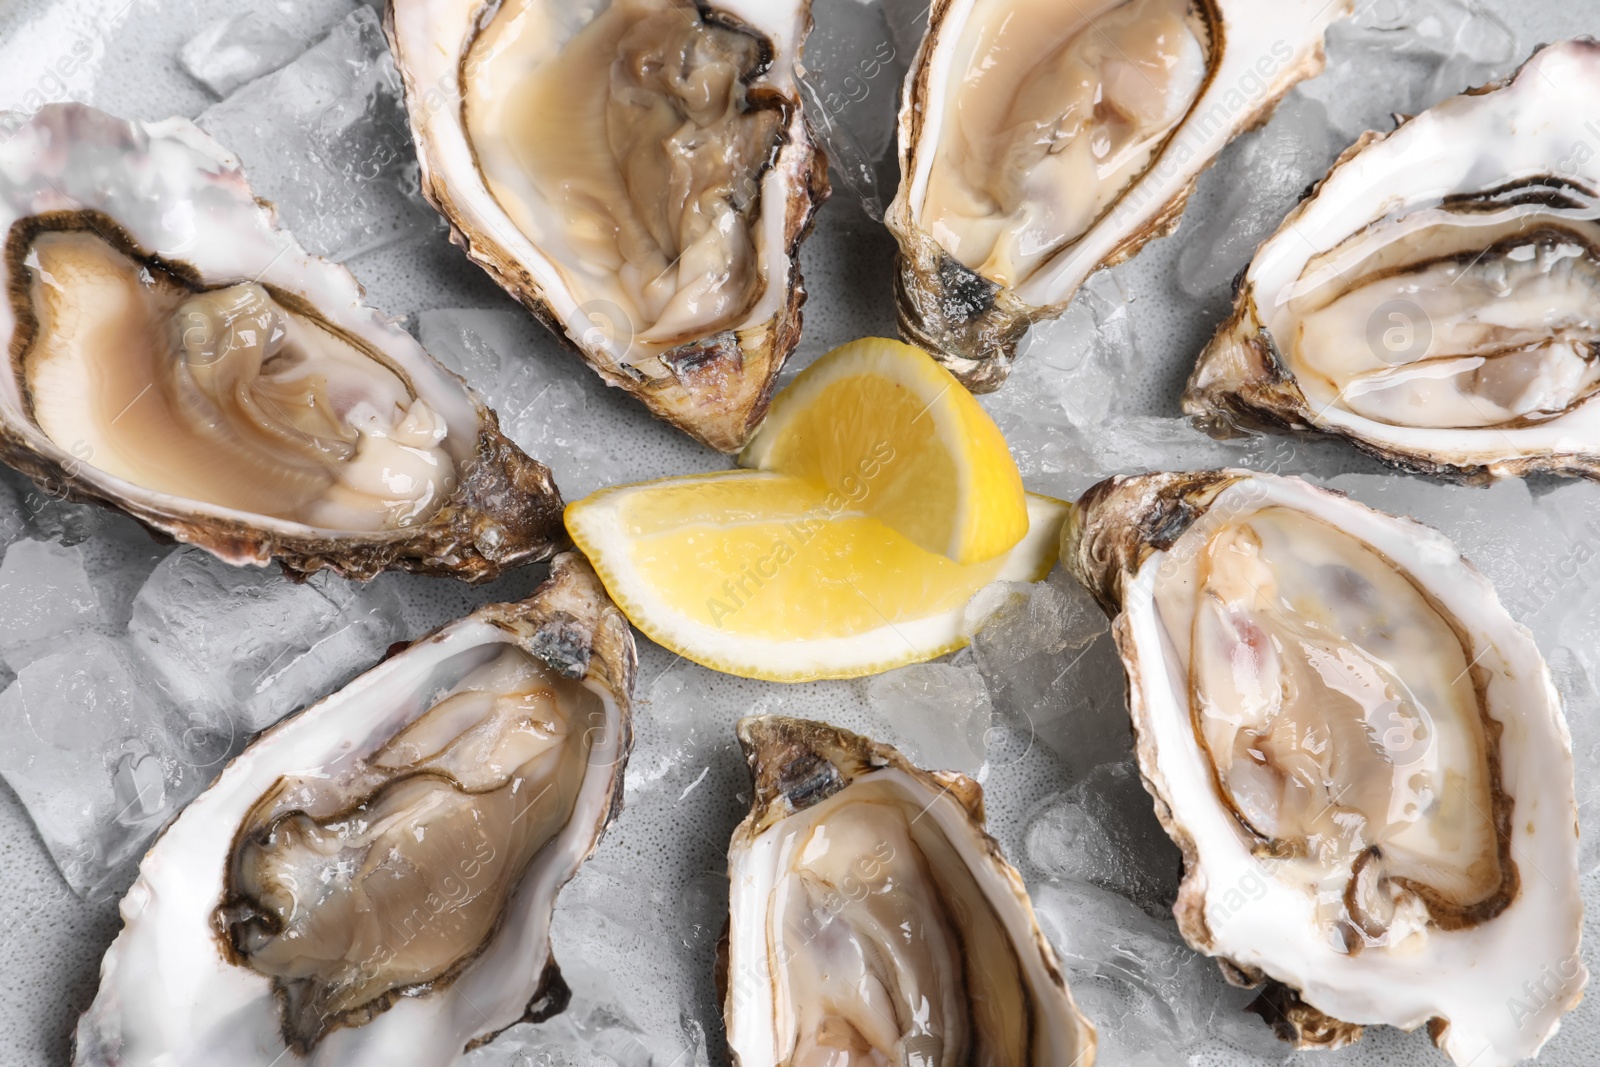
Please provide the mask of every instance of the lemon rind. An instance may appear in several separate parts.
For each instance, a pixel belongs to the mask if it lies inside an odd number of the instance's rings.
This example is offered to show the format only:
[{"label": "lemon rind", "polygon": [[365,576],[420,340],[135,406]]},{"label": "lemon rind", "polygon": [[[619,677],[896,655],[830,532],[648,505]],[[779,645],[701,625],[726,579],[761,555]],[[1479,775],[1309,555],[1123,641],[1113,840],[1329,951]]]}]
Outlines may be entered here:
[{"label": "lemon rind", "polygon": [[[656,485],[707,477],[696,475],[685,478],[607,488],[567,508],[567,526],[572,538],[591,561],[611,597],[636,628],[656,644],[699,665],[731,675],[765,681],[796,682],[863,677],[950,653],[968,644],[962,633],[963,607],[846,636],[807,640],[765,640],[731,635],[683,615],[626,566],[615,563],[628,558],[628,540],[615,516],[626,494]],[[1073,505],[1031,492],[1027,499],[1030,520],[1028,533],[1009,553],[994,581],[1039,581],[1047,575],[1058,557],[1060,532]],[[712,477],[750,473],[737,471],[716,472]]]}]

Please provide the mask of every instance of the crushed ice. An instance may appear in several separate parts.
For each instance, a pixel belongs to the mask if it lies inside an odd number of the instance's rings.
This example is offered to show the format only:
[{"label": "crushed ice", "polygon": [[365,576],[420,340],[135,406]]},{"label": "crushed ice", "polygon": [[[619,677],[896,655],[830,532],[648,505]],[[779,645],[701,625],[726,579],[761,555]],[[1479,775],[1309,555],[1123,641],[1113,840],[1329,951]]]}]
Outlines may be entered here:
[{"label": "crushed ice", "polygon": [[418,194],[417,164],[401,97],[400,79],[388,51],[378,15],[369,7],[359,5],[319,40],[301,40],[308,49],[282,68],[246,83],[198,116],[197,124],[240,157],[256,194],[275,203],[282,221],[308,251],[340,261],[416,234],[443,235],[443,226]]},{"label": "crushed ice", "polygon": [[[775,687],[714,674],[642,641],[635,751],[627,779],[627,812],[560,900],[552,935],[574,996],[570,1011],[544,1024],[517,1026],[467,1058],[476,1067],[705,1064],[724,1060],[711,966],[726,909],[726,842],[749,800],[747,775],[730,727],[738,715],[765,712],[819,716],[903,746],[918,759],[985,776],[993,830],[1023,874],[1081,1005],[1097,1022],[1106,1066],[1281,1062],[1290,1056],[1242,1006],[1248,998],[1182,943],[1168,914],[1180,864],[1138,781],[1115,649],[1098,607],[1059,570],[1046,582],[985,589],[968,610],[969,650],[867,681]],[[8,735],[0,766],[72,889],[91,898],[119,892],[148,840],[251,734],[371,665],[391,642],[413,638],[481,603],[527,595],[540,568],[473,591],[454,583],[387,575],[363,587],[327,575],[297,586],[273,570],[232,569],[195,550],[157,546],[127,519],[50,497],[7,472],[0,486],[0,726]],[[1566,703],[1577,760],[1585,871],[1600,868],[1600,486],[1514,482],[1475,491],[1384,473],[1343,445],[1281,437],[1213,441],[1137,390],[1150,376],[1173,373],[1129,287],[1138,261],[1091,279],[1067,315],[1030,335],[1009,386],[983,400],[1009,438],[1029,488],[1069,498],[1111,473],[1224,465],[1312,475],[1366,502],[1437,526],[1495,581],[1511,613],[1534,631]],[[342,259],[440,230],[421,200],[396,78],[372,9],[349,0],[252,0],[233,15],[199,26],[178,57],[186,72],[221,98],[198,121],[242,157],[255,186],[311,250]],[[1512,69],[1527,52],[1511,27],[1471,0],[1368,0],[1330,35],[1328,73],[1294,91],[1271,123],[1224,153],[1167,253],[1152,245],[1145,262],[1173,261],[1160,300],[1211,323],[1221,317],[1232,277],[1329,161],[1361,132]],[[607,484],[710,468],[722,463],[617,395],[517,309],[423,311],[415,323],[423,343],[478,388],[517,443],[550,465],[569,500]],[[922,0],[819,0],[804,85],[840,188],[877,213],[894,190],[892,124],[900,79],[927,18]],[[864,231],[833,211],[809,251],[859,243]],[[805,351],[812,355],[836,317],[814,296]],[[815,290],[862,301],[850,284],[812,269]]]}]

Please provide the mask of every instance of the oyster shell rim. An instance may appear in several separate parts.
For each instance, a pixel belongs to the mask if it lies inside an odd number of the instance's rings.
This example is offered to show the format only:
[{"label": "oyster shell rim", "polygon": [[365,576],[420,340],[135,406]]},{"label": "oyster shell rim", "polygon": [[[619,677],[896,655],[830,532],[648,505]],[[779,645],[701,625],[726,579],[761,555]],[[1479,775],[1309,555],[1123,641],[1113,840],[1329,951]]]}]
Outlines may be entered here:
[{"label": "oyster shell rim", "polygon": [[[1572,746],[1561,699],[1532,634],[1506,612],[1493,585],[1443,535],[1409,518],[1392,516],[1351,499],[1344,493],[1295,478],[1227,468],[1217,470],[1112,476],[1086,490],[1062,538],[1062,563],[1098,601],[1110,619],[1124,673],[1140,776],[1162,826],[1183,855],[1184,874],[1173,910],[1180,931],[1190,946],[1216,960],[1229,984],[1262,990],[1248,1010],[1260,1015],[1282,1039],[1300,1048],[1339,1048],[1359,1040],[1365,1025],[1390,1025],[1409,1030],[1425,1025],[1435,1044],[1455,1059],[1451,1045],[1459,1040],[1451,1021],[1438,1014],[1401,1024],[1378,1018],[1359,1023],[1336,1018],[1310,1002],[1321,997],[1296,987],[1293,980],[1271,973],[1272,960],[1243,961],[1228,954],[1239,950],[1222,944],[1206,916],[1211,888],[1196,836],[1180,814],[1158,749],[1155,711],[1145,689],[1151,683],[1124,602],[1129,586],[1158,552],[1165,552],[1224,492],[1243,482],[1281,483],[1377,522],[1398,524],[1421,545],[1419,557],[1430,548],[1448,555],[1469,588],[1458,596],[1492,604],[1503,634],[1522,646],[1514,651],[1522,661],[1531,653],[1541,675],[1532,683],[1542,696],[1539,721],[1550,725],[1552,741],[1572,767]],[[1570,904],[1568,953],[1555,964],[1575,966],[1575,973],[1556,976],[1566,980],[1565,1003],[1557,1004],[1542,1033],[1521,1054],[1531,1056],[1559,1029],[1563,1017],[1581,1002],[1589,974],[1580,957],[1585,909],[1578,890],[1576,802],[1569,778],[1564,793],[1572,835],[1562,854],[1566,862],[1560,874],[1571,891],[1563,896],[1540,867],[1536,869],[1560,903]],[[1437,930],[1470,937],[1525,901],[1540,879],[1525,878],[1500,913],[1462,931]],[[1510,851],[1520,864],[1533,865],[1516,843],[1524,835],[1513,807],[1502,830],[1510,829]],[[1544,815],[1545,838],[1564,827],[1561,818]],[[1493,1047],[1481,1028],[1472,1061]],[[1534,1004],[1539,1012],[1557,1001],[1553,995]],[[1501,652],[1504,667],[1514,682],[1509,653]],[[1515,1061],[1490,1057],[1483,1063],[1497,1066]],[[1512,767],[1526,784],[1527,766]],[[1505,720],[1496,719],[1506,736],[1513,732]],[[1497,776],[1508,761],[1502,748]],[[1540,976],[1552,974],[1549,960]],[[1506,707],[1504,694],[1495,706]]]},{"label": "oyster shell rim", "polygon": [[[631,629],[582,555],[569,550],[551,560],[549,577],[522,601],[487,604],[412,641],[333,693],[291,714],[252,737],[245,749],[227,763],[209,787],[163,826],[140,861],[140,873],[118,907],[123,926],[103,956],[95,998],[79,1017],[72,1038],[74,1067],[118,1067],[122,1030],[115,1027],[116,1051],[105,1043],[109,1035],[97,1026],[101,1014],[119,1015],[124,1009],[113,985],[132,926],[145,914],[152,893],[143,868],[184,816],[231,775],[248,773],[247,760],[260,743],[281,736],[354,687],[378,686],[400,658],[445,643],[462,630],[483,626],[506,635],[500,639],[537,658],[561,676],[603,689],[616,709],[616,759],[604,767],[610,776],[591,834],[550,889],[549,914],[542,916],[544,955],[531,969],[534,979],[522,1014],[471,1037],[457,1056],[489,1042],[509,1027],[525,1022],[539,1022],[565,1010],[570,997],[550,942],[550,919],[560,892],[593,854],[624,806],[625,772],[633,744],[634,685],[639,664]],[[271,981],[230,959],[225,933],[216,927],[212,912],[221,900],[224,878],[219,868],[213,892],[204,892],[204,926],[218,962],[264,984]],[[498,918],[493,933],[469,959],[478,960],[493,950],[507,928]],[[529,888],[543,849],[507,900],[508,909]],[[276,1024],[282,1025],[280,997],[275,990],[269,998]],[[317,1044],[336,1034],[360,1030],[336,1025]],[[447,987],[470,970],[470,963],[443,984]],[[110,1003],[102,1011],[101,999],[111,990]],[[235,812],[242,820],[248,808]]]},{"label": "oyster shell rim", "polygon": [[[901,88],[897,127],[898,160],[902,179],[884,219],[896,239],[895,293],[897,325],[903,338],[929,351],[974,393],[992,392],[1004,384],[1023,338],[1034,324],[1063,315],[1089,275],[1129,260],[1151,242],[1175,233],[1199,180],[1234,139],[1267,123],[1281,99],[1298,83],[1320,74],[1326,65],[1325,36],[1327,28],[1353,11],[1355,0],[1304,0],[1312,29],[1271,74],[1261,93],[1223,122],[1216,132],[1207,134],[1198,167],[1181,161],[1172,179],[1156,179],[1156,192],[1141,198],[1136,196],[1162,165],[1169,147],[1183,136],[1195,117],[1225,106],[1226,92],[1236,92],[1243,78],[1258,73],[1252,53],[1241,68],[1230,66],[1230,28],[1259,18],[1259,9],[1238,0],[1190,0],[1204,15],[1213,38],[1205,81],[1182,119],[1168,132],[1161,148],[1082,235],[1066,243],[1017,287],[1001,287],[964,267],[960,269],[991,286],[990,306],[999,310],[998,329],[984,332],[995,347],[978,355],[963,352],[948,329],[931,330],[906,279],[938,272],[943,263],[956,261],[919,225],[920,197],[913,188],[927,169],[916,161],[924,139],[924,104],[938,37],[957,5],[969,6],[978,0],[934,0],[926,29]],[[1117,220],[1117,238],[1088,260],[1081,253],[1099,228]],[[1053,296],[1044,303],[1030,303],[1020,291],[1046,274]],[[1215,100],[1212,92],[1226,68],[1231,76]],[[1143,203],[1129,209],[1130,197]]]},{"label": "oyster shell rim", "polygon": [[[982,785],[962,772],[920,769],[894,747],[829,723],[768,713],[741,717],[734,728],[752,778],[750,810],[730,835],[728,874],[731,884],[736,876],[734,856],[774,824],[833,796],[857,780],[883,770],[898,771],[932,793],[936,801],[948,795],[960,809],[983,852],[979,855],[1002,880],[1031,926],[1032,940],[1046,978],[1061,997],[1067,1018],[1076,1026],[1076,1036],[1084,1045],[1073,1067],[1094,1067],[1099,1038],[1095,1025],[1078,1007],[1054,949],[1040,927],[1022,876],[1005,858],[999,842],[986,831]],[[733,902],[730,898],[730,915],[717,945],[714,978],[727,1034],[732,1028],[735,992],[731,979]],[[799,779],[785,771],[791,759],[810,775]],[[728,1040],[728,1051],[734,1067],[742,1065],[740,1055]],[[1023,945],[1012,944],[1020,954]],[[778,757],[775,766],[769,753]]]},{"label": "oyster shell rim", "polygon": [[[1526,451],[1481,449],[1476,454],[1442,452],[1385,441],[1362,432],[1360,426],[1383,427],[1382,422],[1351,416],[1352,426],[1328,421],[1322,412],[1314,411],[1285,362],[1256,305],[1255,269],[1258,258],[1310,210],[1329,183],[1354,169],[1355,163],[1376,146],[1408,143],[1417,134],[1419,118],[1431,123],[1474,99],[1514,88],[1527,75],[1529,81],[1547,55],[1558,61],[1568,49],[1588,53],[1589,62],[1600,62],[1600,41],[1587,35],[1537,46],[1512,73],[1448,97],[1414,116],[1397,115],[1393,130],[1366,130],[1336,158],[1273,232],[1265,237],[1236,281],[1233,308],[1196,359],[1182,395],[1182,410],[1210,435],[1224,439],[1261,431],[1339,439],[1395,469],[1467,485],[1484,485],[1502,478],[1545,474],[1600,479],[1600,441],[1587,452]],[[1505,439],[1505,429],[1492,426],[1476,431],[1448,431]],[[1571,413],[1596,401],[1593,395],[1574,405]]]},{"label": "oyster shell rim", "polygon": [[[761,200],[767,202],[767,182],[775,174],[788,184],[779,250],[768,249],[766,255],[780,254],[785,265],[782,299],[770,318],[711,335],[672,351],[684,354],[666,365],[673,374],[655,386],[592,353],[576,334],[580,324],[566,325],[554,300],[507,244],[522,243],[547,260],[514,223],[488,190],[460,114],[464,105],[463,72],[474,37],[499,10],[505,0],[455,0],[475,8],[457,52],[448,88],[424,86],[411,64],[399,29],[400,7],[417,0],[385,0],[383,26],[404,90],[408,125],[420,168],[420,191],[449,226],[450,239],[498,285],[608,384],[631,393],[655,415],[715,451],[733,455],[742,448],[762,422],[783,366],[799,344],[806,293],[800,269],[800,247],[814,228],[816,214],[831,193],[826,152],[809,135],[798,85],[783,93],[790,113],[782,144],[760,176]],[[497,217],[480,221],[453,192],[452,163],[429,152],[431,115],[448,110],[454,127],[446,131],[468,153],[477,184]],[[699,398],[694,380],[708,363],[732,361],[744,395],[732,420],[694,414]],[[800,15],[794,63],[798,64],[811,23],[810,0],[792,0]],[[714,4],[696,2],[700,9],[738,14],[752,0],[721,0]],[[771,40],[776,35],[758,19],[744,18],[740,21],[761,30]],[[704,376],[713,389],[728,377],[726,371]],[[445,101],[435,108],[427,103],[429,93],[443,93]],[[752,381],[743,380],[750,364],[764,364]],[[508,243],[489,231],[503,230],[515,235]],[[747,350],[741,338],[752,334],[755,345]],[[784,42],[778,40],[772,51],[781,56]],[[594,301],[575,302],[575,313]],[[769,273],[764,282],[769,290],[775,284]],[[760,229],[771,225],[757,216]]]},{"label": "oyster shell rim", "polygon": [[[122,153],[158,150],[182,153],[200,188],[225,195],[240,224],[276,241],[280,255],[256,277],[312,307],[325,326],[401,368],[416,388],[459,390],[450,403],[470,407],[479,422],[471,457],[459,466],[457,487],[424,523],[378,531],[328,529],[153,491],[94,467],[51,440],[8,396],[0,396],[0,460],[29,477],[47,496],[100,505],[128,514],[159,539],[194,544],[235,565],[265,565],[276,559],[291,578],[303,578],[325,567],[347,578],[366,580],[387,569],[461,578],[474,584],[492,579],[508,568],[548,557],[566,542],[560,497],[547,466],[528,456],[500,432],[497,419],[467,383],[362,300],[362,286],[345,266],[308,253],[279,222],[273,205],[254,196],[237,158],[187,119],[123,120],[85,104],[51,103],[17,125],[2,151],[27,152],[30,137],[104,138]],[[27,390],[17,375],[20,318],[12,310],[30,301],[17,266],[41,220],[78,217],[110,244],[206,289],[207,272],[186,260],[146,249],[139,236],[98,202],[93,203],[50,183],[52,206],[25,211],[13,201],[0,207],[3,216],[11,378],[21,399]],[[283,286],[281,277],[266,278],[280,260],[300,285]],[[333,307],[318,299],[319,291],[331,301],[349,296],[350,305]],[[416,382],[422,370],[430,381]]]}]

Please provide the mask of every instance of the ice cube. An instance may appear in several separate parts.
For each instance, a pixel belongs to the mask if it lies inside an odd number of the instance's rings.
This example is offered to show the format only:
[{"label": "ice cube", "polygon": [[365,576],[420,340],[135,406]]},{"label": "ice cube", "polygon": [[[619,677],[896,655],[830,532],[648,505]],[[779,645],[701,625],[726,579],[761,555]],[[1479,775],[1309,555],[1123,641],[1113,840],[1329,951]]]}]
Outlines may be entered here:
[{"label": "ice cube", "polygon": [[1027,862],[1032,870],[1044,876],[1100,885],[1115,881],[1117,853],[1108,835],[1075,798],[1076,794],[1063,793],[1046,800],[1042,809],[1028,825],[1025,838]]},{"label": "ice cube", "polygon": [[1131,734],[1123,697],[1122,671],[1103,612],[1087,593],[1060,570],[1045,583],[996,583],[975,596],[966,609],[965,625],[975,663],[992,696],[996,713],[996,730],[991,735],[990,763],[1000,767],[1024,756],[1032,744],[1041,742],[1062,758],[1073,780],[1103,762],[1124,757],[1131,749]]},{"label": "ice cube", "polygon": [[248,82],[279,69],[303,53],[337,21],[350,13],[354,0],[254,0],[227,17],[209,23],[184,45],[179,56],[183,69],[221,98]]},{"label": "ice cube", "polygon": [[385,598],[392,593],[400,606],[403,636],[414,640],[487,604],[516,602],[527,598],[548,575],[548,567],[536,564],[510,570],[492,581],[476,586],[436,577],[394,572],[381,574],[365,585],[364,596]]},{"label": "ice cube", "polygon": [[727,463],[651,415],[644,407],[605,383],[536,322],[517,312],[443,309],[423,312],[419,317],[419,339],[432,354],[467,378],[499,416],[502,430],[522,449],[549,466],[565,499],[573,501],[605,486],[700,471]]},{"label": "ice cube", "polygon": [[1040,925],[1056,950],[1078,1006],[1095,1022],[1100,1040],[1098,1062],[1146,1067],[1205,1062],[1240,1067],[1283,1063],[1293,1055],[1293,1047],[1278,1040],[1260,1018],[1243,1010],[1257,993],[1228,986],[1215,963],[1185,945],[1170,915],[1151,916],[1114,894],[1070,879],[1050,878],[1029,886]]},{"label": "ice cube", "polygon": [[4,530],[8,542],[29,532],[42,539],[57,541],[68,546],[82,543],[113,521],[113,514],[103,507],[71,502],[65,499],[65,486],[57,481],[47,481],[41,486],[12,469],[0,467],[0,484],[11,491],[5,495],[3,503],[8,505],[15,499],[16,510],[7,506],[0,513],[0,530]]},{"label": "ice cube", "polygon": [[[1072,426],[1085,429],[1098,425],[1117,408],[1117,383],[1139,373],[1146,364],[1136,334],[1129,295],[1117,274],[1101,270],[1085,281],[1066,313],[1031,330],[1018,352],[1019,368],[1031,367],[1030,378],[1039,395],[1047,397]],[[1032,397],[1014,398],[1026,406]]]},{"label": "ice cube", "polygon": [[1362,47],[1396,56],[1419,57],[1435,64],[1428,85],[1429,103],[1507,73],[1505,65],[1516,61],[1523,54],[1512,27],[1475,0],[1374,0],[1360,5],[1346,24],[1336,24],[1340,36]]},{"label": "ice cube", "polygon": [[461,1060],[462,1067],[651,1067],[656,1062],[642,1043],[639,1033],[625,1019],[603,1008],[573,1005],[558,1016],[541,1024],[517,1024]]},{"label": "ice cube", "polygon": [[[0,550],[30,533],[30,511],[24,501],[24,494],[34,490],[32,484],[14,474],[11,480],[0,480]],[[20,483],[20,487],[14,487],[14,483]]]},{"label": "ice cube", "polygon": [[1228,464],[1272,474],[1291,475],[1326,480],[1349,474],[1384,474],[1393,478],[1393,471],[1378,460],[1351,447],[1347,442],[1329,437],[1283,433],[1272,433],[1254,437],[1248,437],[1233,443],[1231,456],[1217,457]]},{"label": "ice cube", "polygon": [[393,589],[382,583],[363,587],[322,571],[301,584],[290,581],[275,569],[234,567],[198,549],[183,549],[163,559],[135,600],[128,629],[130,641],[151,663],[155,676],[173,702],[241,740],[293,711],[327,695],[378,662],[391,644],[404,637],[400,605]]},{"label": "ice cube", "polygon": [[1170,470],[1198,470],[1247,465],[1251,454],[1258,448],[1260,438],[1214,439],[1197,429],[1186,417],[1130,416],[1113,417],[1092,431],[1079,432],[1084,454],[1084,488],[1112,474]]},{"label": "ice cube", "polygon": [[1368,0],[1357,5],[1352,17],[1333,24],[1327,35],[1328,64],[1324,74],[1303,84],[1299,91],[1326,104],[1330,115],[1339,116],[1339,136],[1348,143],[1368,129],[1388,129],[1392,114],[1412,115],[1470,86],[1481,85],[1509,73],[1525,52],[1510,25],[1475,0]]},{"label": "ice cube", "polygon": [[1053,879],[1030,889],[1042,929],[1055,947],[1078,1007],[1096,1023],[1100,1044],[1097,1060],[1108,1064],[1165,1067],[1186,1062],[1185,1053],[1209,1034],[1222,986],[1214,965],[1185,946],[1170,918],[1155,919],[1115,895],[1081,883]]},{"label": "ice cube", "polygon": [[1344,143],[1335,137],[1323,103],[1293,91],[1280,103],[1270,123],[1260,131],[1244,136],[1227,149],[1217,168],[1224,172],[1227,192],[1219,208],[1184,226],[1184,248],[1178,259],[1178,286],[1191,297],[1202,297],[1225,293],[1240,270],[1247,265],[1258,244],[1275,230],[1311,183],[1321,178]]},{"label": "ice cube", "polygon": [[[572,1026],[536,1027],[526,1034],[547,1049],[564,1049],[578,1057],[569,1062],[614,1063],[627,1067],[677,1063],[685,1067],[705,1061],[704,1035],[688,1014],[694,989],[703,982],[708,988],[715,943],[721,932],[720,920],[712,930],[696,920],[705,918],[702,909],[721,918],[727,915],[726,874],[713,871],[686,885],[638,877],[638,856],[598,855],[563,892],[551,930],[553,950],[573,993],[573,1005],[566,1014]],[[702,882],[720,889],[710,909],[697,888]],[[641,940],[654,940],[661,950],[646,956],[639,952]],[[651,991],[649,1004],[641,1002],[635,991],[641,982]]]},{"label": "ice cube", "polygon": [[0,657],[12,671],[17,671],[66,632],[101,620],[100,605],[85,569],[82,546],[67,547],[48,541],[25,539],[8,546],[0,563],[0,624]]},{"label": "ice cube", "polygon": [[977,669],[945,663],[919,663],[871,677],[866,687],[871,711],[883,724],[874,736],[900,749],[909,758],[923,768],[954,770],[976,776],[984,762],[992,711],[988,690]]},{"label": "ice cube", "polygon": [[[582,954],[558,955],[563,977],[572,992],[572,1000],[562,1013],[540,1024],[519,1024],[503,1032],[461,1061],[462,1067],[649,1067],[666,1063],[669,1057],[653,1059],[649,1038],[627,1012],[605,976],[589,963]],[[691,1067],[693,1061],[685,1056],[683,1067]]]},{"label": "ice cube", "polygon": [[891,32],[891,38],[897,51],[908,65],[913,55],[921,43],[926,32],[932,5],[928,0],[881,0],[886,22]]},{"label": "ice cube", "polygon": [[401,99],[401,84],[386,45],[377,14],[361,5],[298,59],[274,73],[254,80],[200,114],[196,122],[240,158],[257,194],[274,202],[284,223],[309,251],[341,260],[440,225],[438,219],[417,194],[417,164]]},{"label": "ice cube", "polygon": [[65,879],[80,895],[93,899],[116,888],[157,828],[201,788],[210,775],[196,765],[211,761],[205,742],[156,698],[124,648],[103,635],[78,631],[56,640],[51,651],[27,664],[0,697],[0,725],[8,740],[0,749],[0,772],[24,803]]},{"label": "ice cube", "polygon": [[886,201],[877,175],[894,137],[899,90],[911,52],[898,49],[882,5],[856,0],[812,0],[813,29],[806,39],[802,80],[808,124],[825,149],[838,183],[851,192],[871,217],[881,218]]},{"label": "ice cube", "polygon": [[720,725],[720,716],[714,715],[706,677],[709,671],[694,664],[683,664],[663,672],[650,684],[644,704],[652,722],[665,728],[663,739],[684,740],[698,728],[707,729]]},{"label": "ice cube", "polygon": [[129,517],[108,513],[98,533],[81,544],[83,564],[99,604],[99,625],[106,633],[119,634],[124,631],[131,614],[133,600],[157,565],[173,550],[169,545],[158,544],[144,528]]},{"label": "ice cube", "polygon": [[1025,838],[1028,861],[1039,875],[1081,881],[1117,894],[1152,915],[1166,915],[1174,901],[1181,870],[1181,855],[1156,819],[1150,795],[1145,790],[1132,758],[1096,767],[1077,784],[1046,801],[1030,823]]},{"label": "ice cube", "polygon": [[1131,376],[1143,365],[1125,295],[1115,275],[1100,271],[1088,280],[1061,318],[1036,325],[1024,339],[1007,388],[978,397],[1004,434],[1022,473],[1032,489],[1058,489],[1049,476],[1076,473],[1082,458],[1077,427],[1099,426],[1111,412],[1117,383]]},{"label": "ice cube", "polygon": [[[1215,1009],[1211,1022],[1211,1036],[1217,1041],[1226,1043],[1220,1049],[1214,1042],[1207,1047],[1214,1053],[1224,1051],[1225,1058],[1205,1061],[1209,1063],[1224,1063],[1229,1067],[1269,1067],[1299,1060],[1294,1046],[1280,1039],[1259,1014],[1248,1010],[1248,1006],[1259,995],[1257,990],[1238,989],[1228,986],[1213,975],[1209,983],[1216,993]],[[1202,1067],[1193,1056],[1190,1061],[1192,1067]]]},{"label": "ice cube", "polygon": [[1130,413],[1135,393],[1128,386],[1142,376],[1146,362],[1134,327],[1130,299],[1115,271],[1091,275],[1062,318],[1037,325],[1023,342],[1007,388],[979,398],[1005,436],[1029,488],[1071,498],[1104,478],[1117,473],[1238,465],[1258,447],[1255,437],[1221,443],[1198,431],[1187,419]]}]

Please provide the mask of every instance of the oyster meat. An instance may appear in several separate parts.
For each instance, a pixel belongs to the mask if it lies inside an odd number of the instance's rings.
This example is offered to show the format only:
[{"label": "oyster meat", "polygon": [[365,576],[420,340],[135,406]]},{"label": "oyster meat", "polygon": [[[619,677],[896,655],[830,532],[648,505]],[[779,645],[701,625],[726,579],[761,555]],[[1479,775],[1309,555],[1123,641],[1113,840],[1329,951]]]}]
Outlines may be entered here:
[{"label": "oyster meat", "polygon": [[553,561],[551,578],[525,602],[486,607],[434,633],[259,738],[170,826],[145,858],[122,907],[123,929],[103,960],[100,991],[77,1027],[76,1067],[267,1067],[274,1064],[445,1066],[514,1023],[562,1011],[568,995],[550,951],[549,925],[557,893],[592,851],[621,804],[635,663],[631,632],[582,557],[566,553]]},{"label": "oyster meat", "polygon": [[234,158],[187,120],[129,123],[79,104],[43,107],[0,146],[0,223],[6,234],[0,330],[12,354],[9,373],[0,376],[0,457],[52,492],[119,508],[152,529],[240,564],[278,560],[292,573],[328,568],[363,579],[389,567],[482,580],[527,560],[547,558],[561,538],[561,502],[548,471],[500,434],[496,418],[465,385],[378,311],[361,305],[359,285],[344,267],[306,254],[253,196]]},{"label": "oyster meat", "polygon": [[729,853],[730,915],[723,982],[728,1041],[737,1067],[827,1063],[1063,1065],[1093,1066],[1095,1030],[1077,1010],[1049,944],[1039,929],[1021,879],[983,828],[982,790],[958,773],[921,771],[892,748],[821,723],[764,715],[740,721],[737,732],[754,776],[752,811],[735,831]]},{"label": "oyster meat", "polygon": [[1240,285],[1233,314],[1197,362],[1183,405],[1221,434],[1234,426],[1310,430],[1344,437],[1367,452],[1405,469],[1474,481],[1539,472],[1600,477],[1600,288],[1600,157],[1594,150],[1590,118],[1600,107],[1600,44],[1581,39],[1542,48],[1508,83],[1445,100],[1386,134],[1368,133],[1343,155],[1317,189],[1258,250]]},{"label": "oyster meat", "polygon": [[779,369],[798,341],[803,295],[796,255],[826,190],[826,166],[807,136],[796,79],[796,61],[810,23],[809,0],[730,0],[714,5],[681,0],[618,0],[579,6],[560,0],[506,0],[486,10],[479,0],[392,0],[386,27],[402,76],[426,194],[452,225],[455,239],[493,278],[579,351],[602,377],[634,394],[659,415],[717,450],[737,451],[764,415]]},{"label": "oyster meat", "polygon": [[898,124],[902,183],[885,219],[900,245],[896,294],[901,333],[934,354],[975,392],[993,391],[1005,380],[1020,340],[1033,322],[1060,314],[1092,271],[1120,262],[1173,229],[1197,177],[1235,135],[1264,121],[1285,91],[1322,70],[1324,30],[1351,9],[1351,0],[1293,0],[1265,5],[1244,0],[937,0],[905,84]]},{"label": "oyster meat", "polygon": [[1509,617],[1492,586],[1440,534],[1409,520],[1392,518],[1294,478],[1220,471],[1114,478],[1089,490],[1064,541],[1064,560],[1109,612],[1127,675],[1140,770],[1163,824],[1184,855],[1185,875],[1174,911],[1183,936],[1196,949],[1218,958],[1229,980],[1263,990],[1252,1008],[1298,1046],[1337,1047],[1358,1039],[1367,1024],[1422,1027],[1460,1067],[1504,1067],[1534,1055],[1580,998],[1588,976],[1578,950],[1582,923],[1571,745],[1558,694],[1529,632]]}]

